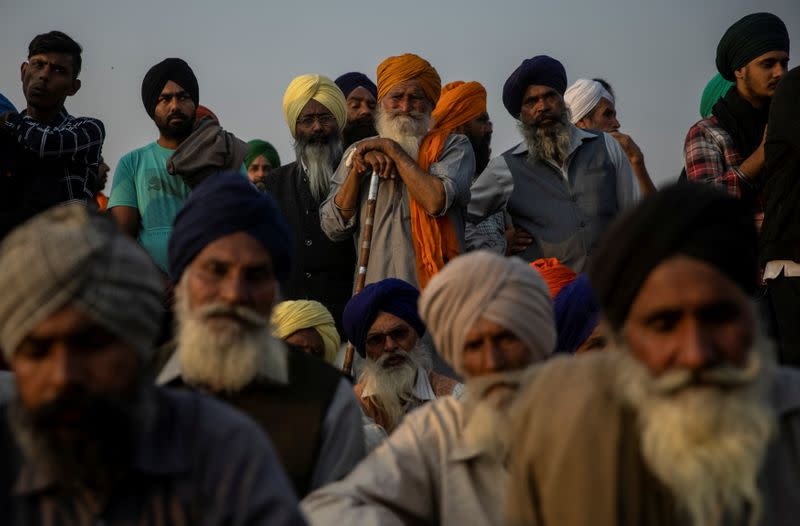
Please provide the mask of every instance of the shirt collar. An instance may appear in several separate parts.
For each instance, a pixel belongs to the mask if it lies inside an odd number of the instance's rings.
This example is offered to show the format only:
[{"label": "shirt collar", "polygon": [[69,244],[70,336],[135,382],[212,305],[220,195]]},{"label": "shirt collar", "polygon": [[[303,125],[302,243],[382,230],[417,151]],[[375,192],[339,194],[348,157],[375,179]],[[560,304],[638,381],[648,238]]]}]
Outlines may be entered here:
[{"label": "shirt collar", "polygon": [[464,432],[468,425],[472,412],[462,399],[457,401],[460,412],[458,420],[458,435],[456,439],[455,444],[448,457],[449,461],[454,462],[466,462],[477,458],[484,454],[488,453],[484,447],[469,443],[465,439]]},{"label": "shirt collar", "polygon": [[[72,118],[70,114],[67,112],[66,108],[62,106],[58,114],[51,123],[45,123],[51,126],[57,126],[61,125],[68,120]],[[20,115],[28,117],[27,108],[21,111]]]}]

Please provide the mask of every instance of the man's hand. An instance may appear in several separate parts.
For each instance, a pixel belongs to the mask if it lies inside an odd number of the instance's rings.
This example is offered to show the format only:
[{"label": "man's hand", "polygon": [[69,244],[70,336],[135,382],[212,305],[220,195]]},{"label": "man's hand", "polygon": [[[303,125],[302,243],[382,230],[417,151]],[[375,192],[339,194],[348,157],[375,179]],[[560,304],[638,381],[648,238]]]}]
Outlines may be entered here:
[{"label": "man's hand", "polygon": [[384,179],[394,179],[396,170],[393,159],[379,150],[370,150],[363,154],[357,151],[353,157],[353,165],[356,172],[361,175],[371,172],[375,173],[380,177]]},{"label": "man's hand", "polygon": [[525,251],[534,241],[533,236],[528,232],[520,227],[513,227],[513,236],[509,245],[509,251],[511,255],[515,255]]},{"label": "man's hand", "polygon": [[610,133],[619,143],[632,165],[644,163],[643,155],[640,149],[630,136],[616,131]]}]

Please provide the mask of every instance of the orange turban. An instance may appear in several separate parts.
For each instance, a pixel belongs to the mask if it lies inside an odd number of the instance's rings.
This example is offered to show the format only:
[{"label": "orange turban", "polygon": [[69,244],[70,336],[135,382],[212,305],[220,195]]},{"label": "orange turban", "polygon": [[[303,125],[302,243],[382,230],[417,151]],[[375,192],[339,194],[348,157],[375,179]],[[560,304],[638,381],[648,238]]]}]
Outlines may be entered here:
[{"label": "orange turban", "polygon": [[475,119],[487,110],[487,93],[484,87],[478,82],[453,81],[444,86],[441,91],[441,96],[432,114],[433,119],[436,124],[435,128],[446,128],[453,129],[463,125]]},{"label": "orange turban", "polygon": [[559,262],[557,258],[543,258],[535,260],[531,264],[532,267],[539,271],[547,284],[550,291],[551,298],[555,298],[562,288],[571,283],[577,278],[577,274],[573,270]]},{"label": "orange turban", "polygon": [[392,88],[398,84],[412,80],[419,82],[423,90],[434,105],[438,102],[441,90],[441,80],[436,70],[425,60],[415,54],[405,54],[397,56],[389,57],[380,64],[377,69],[378,101],[382,99]]}]

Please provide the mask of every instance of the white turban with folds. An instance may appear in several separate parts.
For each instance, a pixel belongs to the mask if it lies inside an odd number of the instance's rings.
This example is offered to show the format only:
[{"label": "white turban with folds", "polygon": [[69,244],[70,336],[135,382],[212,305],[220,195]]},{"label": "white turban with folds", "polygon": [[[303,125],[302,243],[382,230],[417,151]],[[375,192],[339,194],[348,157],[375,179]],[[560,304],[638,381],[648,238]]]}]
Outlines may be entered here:
[{"label": "white turban with folds", "polygon": [[588,79],[579,79],[567,89],[564,95],[564,99],[571,112],[571,120],[573,124],[577,123],[592,111],[600,101],[601,98],[606,98],[609,102],[614,103],[614,98],[599,82]]}]

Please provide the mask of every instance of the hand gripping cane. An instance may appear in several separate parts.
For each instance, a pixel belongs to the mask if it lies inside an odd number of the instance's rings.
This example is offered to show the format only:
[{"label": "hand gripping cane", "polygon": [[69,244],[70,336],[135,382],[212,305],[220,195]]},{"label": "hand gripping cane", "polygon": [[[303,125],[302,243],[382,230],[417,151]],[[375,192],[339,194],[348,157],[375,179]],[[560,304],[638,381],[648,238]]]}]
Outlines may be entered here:
[{"label": "hand gripping cane", "polygon": [[[365,223],[364,222],[359,255],[358,268],[354,291],[354,295],[362,291],[365,284],[366,276],[370,255],[377,196],[380,178],[377,173],[373,171],[371,175],[367,203]],[[343,363],[342,370],[346,375],[351,376],[354,348],[352,344],[348,343]]]}]

